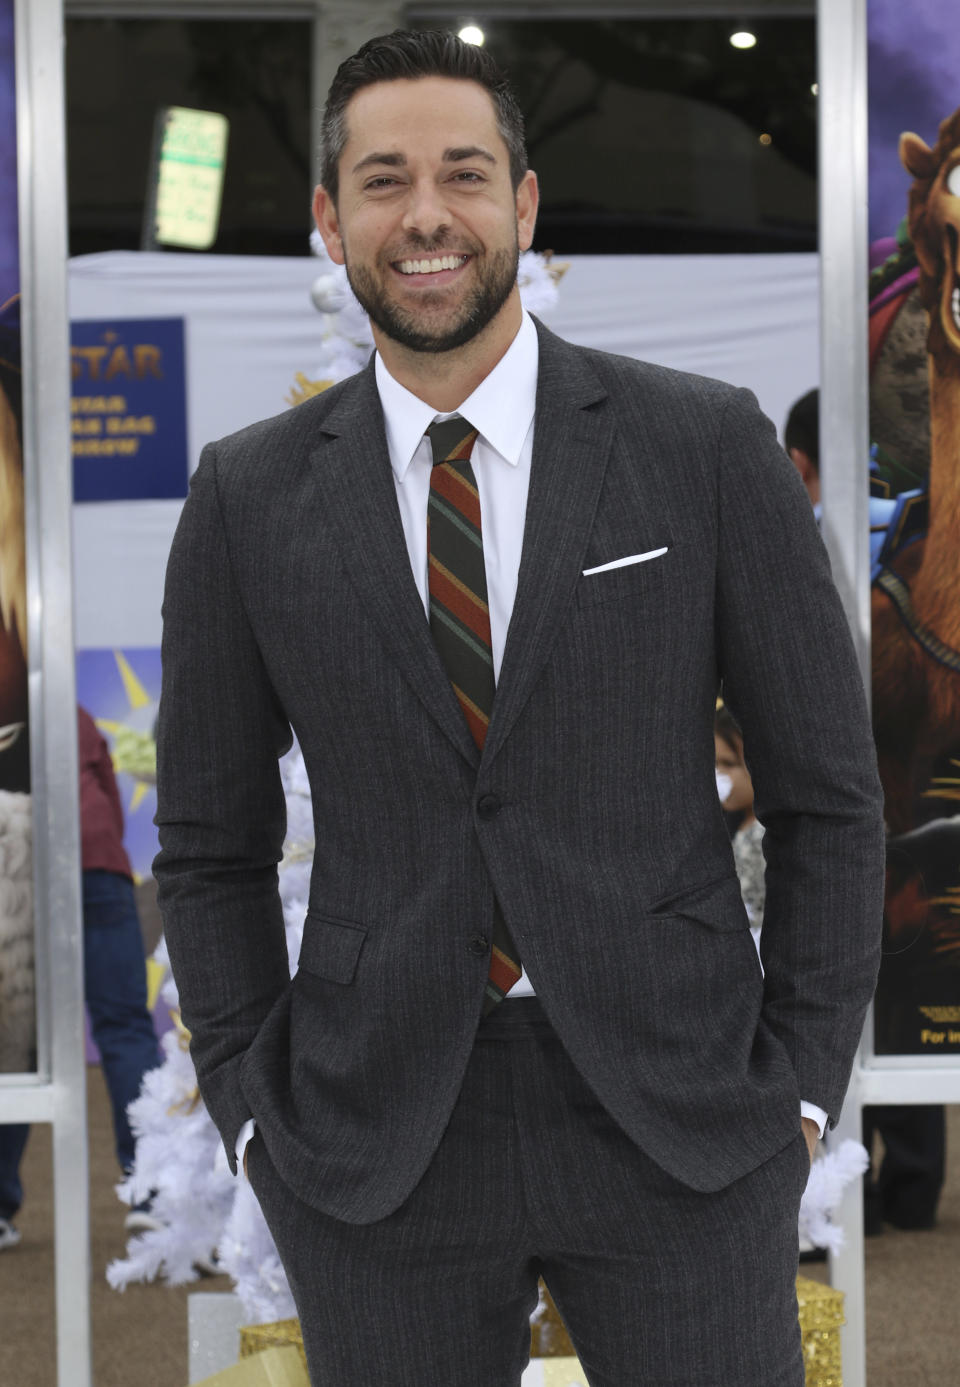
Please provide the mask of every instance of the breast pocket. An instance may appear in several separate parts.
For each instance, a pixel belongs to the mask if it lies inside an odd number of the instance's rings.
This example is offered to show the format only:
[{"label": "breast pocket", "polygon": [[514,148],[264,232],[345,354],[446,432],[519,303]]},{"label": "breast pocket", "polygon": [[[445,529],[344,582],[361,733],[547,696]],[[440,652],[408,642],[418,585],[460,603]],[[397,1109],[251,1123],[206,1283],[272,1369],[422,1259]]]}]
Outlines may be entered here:
[{"label": "breast pocket", "polygon": [[582,573],[575,595],[580,606],[591,606],[608,602],[630,603],[662,589],[673,565],[674,545],[665,542],[653,547],[649,557],[639,557],[618,567],[601,567],[598,571]]}]

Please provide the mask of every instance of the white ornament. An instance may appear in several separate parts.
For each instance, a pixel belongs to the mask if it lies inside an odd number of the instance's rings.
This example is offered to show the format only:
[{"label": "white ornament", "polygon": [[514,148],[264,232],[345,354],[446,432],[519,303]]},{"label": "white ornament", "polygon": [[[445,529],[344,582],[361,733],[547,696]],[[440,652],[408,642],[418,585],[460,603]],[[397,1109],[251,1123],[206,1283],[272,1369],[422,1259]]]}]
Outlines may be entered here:
[{"label": "white ornament", "polygon": [[349,298],[349,288],[345,288],[334,274],[324,274],[315,278],[310,288],[311,300],[318,311],[329,314],[338,314],[346,305]]}]

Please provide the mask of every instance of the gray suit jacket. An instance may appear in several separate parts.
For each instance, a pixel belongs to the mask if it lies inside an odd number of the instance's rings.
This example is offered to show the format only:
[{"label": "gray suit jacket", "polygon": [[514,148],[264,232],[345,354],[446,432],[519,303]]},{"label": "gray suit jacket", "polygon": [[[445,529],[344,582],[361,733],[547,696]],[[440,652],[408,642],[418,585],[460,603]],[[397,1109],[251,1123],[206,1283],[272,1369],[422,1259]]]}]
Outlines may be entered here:
[{"label": "gray suit jacket", "polygon": [[[281,1176],[308,1204],[356,1224],[382,1218],[405,1200],[434,1152],[458,1093],[481,1008],[495,891],[541,1001],[576,1065],[617,1122],[652,1158],[696,1190],[721,1189],[796,1137],[800,1094],[837,1116],[878,963],[883,869],[881,801],[863,691],[839,601],[804,490],[748,391],[566,344],[542,328],[531,484],[519,584],[486,746],[477,753],[432,643],[405,549],[372,366],[315,399],[205,449],[171,552],[166,589],[158,759],[159,899],[202,1094],[230,1153],[241,1123],[253,1114]],[[769,865],[761,977],[714,782],[713,713],[719,682],[743,727]],[[311,782],[317,844],[298,975],[288,978],[276,873],[286,820],[277,764],[294,728]],[[666,546],[660,558],[584,577],[583,569]]]}]

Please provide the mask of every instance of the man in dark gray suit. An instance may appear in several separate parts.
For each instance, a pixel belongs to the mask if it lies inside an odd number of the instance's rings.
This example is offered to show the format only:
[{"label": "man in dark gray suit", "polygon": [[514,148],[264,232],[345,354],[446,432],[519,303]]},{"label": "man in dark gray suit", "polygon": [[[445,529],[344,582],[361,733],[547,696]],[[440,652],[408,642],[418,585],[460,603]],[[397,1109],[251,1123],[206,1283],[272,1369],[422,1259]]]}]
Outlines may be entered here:
[{"label": "man in dark gray suit", "polygon": [[[803,1379],[794,1290],[797,1208],[819,1124],[837,1118],[877,965],[882,882],[880,798],[862,687],[841,609],[802,485],[748,391],[562,343],[521,311],[516,255],[531,244],[538,198],[517,106],[488,55],[448,35],[395,34],[366,45],[337,72],[324,115],[324,174],[313,209],[324,241],[370,315],[378,351],[367,369],[300,407],[205,449],[172,549],[166,595],[159,749],[160,902],[201,1090],[232,1160],[239,1148],[286,1265],[317,1387],[517,1387],[529,1348],[528,1320],[542,1273],[564,1316],[592,1387],[799,1387]],[[762,975],[740,896],[714,778],[713,713],[720,684],[743,729],[768,862]],[[288,979],[276,870],[285,828],[278,764],[294,729],[312,782],[317,847],[298,973]]]}]

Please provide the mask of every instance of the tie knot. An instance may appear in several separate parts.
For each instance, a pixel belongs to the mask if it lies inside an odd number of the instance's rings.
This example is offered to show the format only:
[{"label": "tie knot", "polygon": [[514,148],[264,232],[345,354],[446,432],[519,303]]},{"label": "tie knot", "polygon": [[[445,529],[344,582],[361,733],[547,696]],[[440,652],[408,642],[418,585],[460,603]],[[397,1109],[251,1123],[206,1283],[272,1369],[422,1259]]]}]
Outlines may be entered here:
[{"label": "tie knot", "polygon": [[468,422],[458,414],[449,419],[442,421],[434,421],[426,430],[432,449],[434,466],[444,462],[466,461],[470,458],[473,444],[478,435],[478,431],[470,426]]}]

